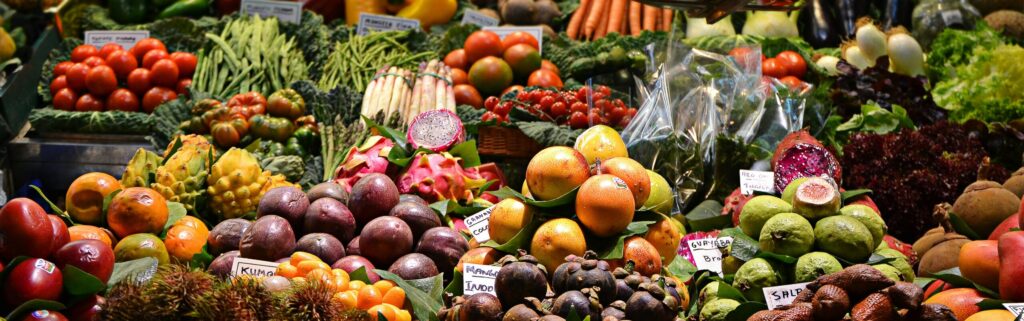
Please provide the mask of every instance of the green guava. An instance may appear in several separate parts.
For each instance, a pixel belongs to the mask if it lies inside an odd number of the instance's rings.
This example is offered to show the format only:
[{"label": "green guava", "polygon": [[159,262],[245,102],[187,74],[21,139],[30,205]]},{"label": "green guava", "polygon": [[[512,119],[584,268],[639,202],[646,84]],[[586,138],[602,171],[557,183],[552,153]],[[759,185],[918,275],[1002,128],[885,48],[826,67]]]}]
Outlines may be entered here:
[{"label": "green guava", "polygon": [[797,187],[802,183],[808,179],[808,177],[801,177],[793,180],[788,184],[784,190],[781,195],[781,199],[790,204],[793,204],[793,200],[797,190]]},{"label": "green guava", "polygon": [[875,253],[884,257],[894,259],[886,263],[887,264],[892,266],[899,270],[904,281],[909,282],[913,282],[916,277],[912,266],[908,263],[907,258],[902,252],[887,248],[880,250],[876,250]]},{"label": "green guava", "polygon": [[840,259],[855,263],[865,262],[870,256],[876,245],[869,229],[853,217],[842,215],[825,218],[817,222],[814,231],[816,247]]},{"label": "green guava", "polygon": [[737,308],[740,304],[739,302],[731,299],[719,299],[709,302],[704,305],[700,312],[700,321],[725,321],[728,314]]},{"label": "green guava", "polygon": [[842,270],[843,268],[839,261],[830,254],[823,252],[811,252],[799,257],[795,265],[794,274],[794,279],[795,283],[809,282],[813,281],[822,275],[834,273]]},{"label": "green guava", "polygon": [[759,237],[762,228],[765,222],[773,216],[780,213],[792,212],[792,206],[781,199],[773,196],[765,195],[761,195],[750,199],[743,207],[740,214],[739,222],[741,230],[747,235],[753,238]]},{"label": "green guava", "polygon": [[883,242],[883,238],[887,231],[887,227],[885,221],[871,208],[865,205],[857,204],[853,204],[841,208],[840,211],[841,215],[851,216],[861,222],[870,231],[876,247]]},{"label": "green guava", "polygon": [[896,268],[888,264],[877,264],[871,266],[883,273],[887,277],[895,282],[905,281],[902,278],[902,273]]},{"label": "green guava", "polygon": [[814,245],[814,231],[810,222],[800,215],[792,213],[781,213],[769,219],[764,225],[760,233],[759,242],[761,250],[779,254],[797,257],[811,251]]},{"label": "green guava", "polygon": [[699,298],[701,302],[709,302],[718,299],[719,281],[708,283],[705,287],[701,289]]},{"label": "green guava", "polygon": [[777,286],[782,281],[774,266],[764,259],[760,258],[754,258],[741,266],[734,276],[733,286],[742,292],[747,299],[754,301],[765,302],[764,295],[762,289],[766,287]]}]

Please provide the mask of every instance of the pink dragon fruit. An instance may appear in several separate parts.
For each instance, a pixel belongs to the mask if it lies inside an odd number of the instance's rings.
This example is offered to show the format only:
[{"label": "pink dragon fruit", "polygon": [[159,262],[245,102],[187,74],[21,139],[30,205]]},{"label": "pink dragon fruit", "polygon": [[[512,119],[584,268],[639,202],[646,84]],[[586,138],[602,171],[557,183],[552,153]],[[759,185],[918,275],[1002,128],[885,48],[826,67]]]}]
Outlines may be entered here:
[{"label": "pink dragon fruit", "polygon": [[465,135],[462,122],[456,114],[448,110],[432,110],[420,114],[414,118],[409,127],[407,138],[415,150],[422,147],[435,152],[443,152],[460,143],[465,140]]},{"label": "pink dragon fruit", "polygon": [[444,199],[465,200],[471,198],[471,193],[466,184],[466,174],[460,163],[460,159],[444,153],[442,154],[419,154],[414,158],[405,172],[399,177],[398,184],[399,191],[403,194],[414,194],[431,203]]},{"label": "pink dragon fruit", "polygon": [[730,195],[725,198],[722,210],[720,215],[730,215],[734,226],[739,226],[739,217],[745,203],[754,197],[756,195],[745,195],[741,193],[741,189],[737,187]]},{"label": "pink dragon fruit", "polygon": [[818,176],[823,174],[829,176],[835,180],[837,184],[841,182],[842,175],[840,165],[835,156],[805,130],[801,130],[787,135],[776,149],[771,161],[775,174],[775,185],[776,191],[783,191],[792,180],[802,177]]},{"label": "pink dragon fruit", "polygon": [[[494,163],[487,163],[474,167],[465,169],[467,185],[472,190],[476,190],[474,194],[481,198],[493,203],[497,203],[501,200],[490,194],[484,192],[489,191],[495,191],[507,185],[505,177],[500,168]],[[477,190],[491,181],[495,182],[488,186],[487,191],[482,191]]]},{"label": "pink dragon fruit", "polygon": [[698,240],[708,238],[717,238],[720,232],[719,230],[713,230],[707,232],[699,231],[686,234],[681,240],[677,249],[677,254],[685,258],[695,265],[698,263],[695,260],[694,256],[689,247],[688,244],[689,241]]},{"label": "pink dragon fruit", "polygon": [[352,186],[363,177],[372,173],[381,173],[393,178],[397,167],[392,165],[387,158],[387,156],[394,144],[390,139],[380,136],[369,136],[361,146],[354,146],[350,149],[346,158],[338,167],[335,172],[335,182],[341,185],[349,192],[351,192]]}]

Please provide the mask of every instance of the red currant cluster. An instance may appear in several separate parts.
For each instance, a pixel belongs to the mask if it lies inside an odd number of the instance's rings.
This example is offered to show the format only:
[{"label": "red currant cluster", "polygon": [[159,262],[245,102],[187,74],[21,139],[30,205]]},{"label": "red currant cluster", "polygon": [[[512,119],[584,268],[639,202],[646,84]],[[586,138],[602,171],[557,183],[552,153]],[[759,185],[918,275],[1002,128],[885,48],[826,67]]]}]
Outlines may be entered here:
[{"label": "red currant cluster", "polygon": [[[611,90],[606,86],[597,86],[595,90],[588,86],[583,86],[576,90],[568,90],[556,91],[545,89],[535,89],[527,91],[516,91],[514,99],[503,100],[493,96],[488,98],[484,102],[484,106],[487,111],[482,115],[481,120],[485,122],[492,121],[499,123],[508,122],[508,116],[513,108],[518,108],[542,119],[575,128],[585,128],[595,125],[605,125],[622,128],[628,125],[637,112],[636,108],[629,107],[620,99],[612,99]],[[588,105],[588,101],[592,102],[592,108]]]}]

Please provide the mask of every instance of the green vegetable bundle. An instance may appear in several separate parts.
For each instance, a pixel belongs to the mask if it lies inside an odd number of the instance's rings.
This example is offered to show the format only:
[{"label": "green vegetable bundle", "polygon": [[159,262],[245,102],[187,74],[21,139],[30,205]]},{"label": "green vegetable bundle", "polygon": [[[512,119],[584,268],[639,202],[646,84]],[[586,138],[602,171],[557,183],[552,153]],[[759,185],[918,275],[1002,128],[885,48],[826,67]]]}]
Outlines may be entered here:
[{"label": "green vegetable bundle", "polygon": [[51,108],[33,109],[28,118],[34,129],[43,132],[85,133],[94,134],[116,134],[145,135],[150,133],[154,124],[155,119],[146,113],[115,111],[95,112],[63,111]]},{"label": "green vegetable bundle", "polygon": [[341,85],[351,88],[359,92],[363,92],[378,70],[385,66],[389,66],[408,69],[414,68],[422,61],[437,57],[437,53],[432,51],[416,52],[412,50],[405,44],[413,32],[407,31],[399,32],[382,32],[369,34],[364,36],[350,35],[347,41],[335,43],[334,51],[330,54],[324,66],[322,75],[318,82],[318,86],[323,90],[331,90]]}]

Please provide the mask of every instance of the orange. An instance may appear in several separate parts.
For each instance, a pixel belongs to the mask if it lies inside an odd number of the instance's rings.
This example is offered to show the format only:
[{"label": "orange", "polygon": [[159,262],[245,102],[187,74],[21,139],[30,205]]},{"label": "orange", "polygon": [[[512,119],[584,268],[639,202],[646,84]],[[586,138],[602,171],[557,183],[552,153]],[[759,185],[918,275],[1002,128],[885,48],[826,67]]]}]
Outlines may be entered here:
[{"label": "orange", "polygon": [[549,200],[557,198],[569,192],[583,184],[590,176],[590,170],[586,159],[583,154],[571,148],[563,146],[553,146],[540,151],[533,157],[527,166],[525,183],[533,197],[539,200]]},{"label": "orange", "polygon": [[395,321],[411,321],[411,315],[409,311],[407,310],[401,309],[403,310],[398,310],[397,315],[397,320]]},{"label": "orange", "polygon": [[358,290],[358,309],[368,309],[371,307],[381,304],[383,300],[383,296],[381,292],[376,287],[372,286],[364,286]]},{"label": "orange", "polygon": [[70,242],[87,239],[98,240],[112,247],[113,249],[114,243],[111,236],[103,229],[95,226],[87,225],[76,225],[68,228],[70,236]]},{"label": "orange", "polygon": [[504,244],[508,242],[533,220],[533,216],[534,212],[533,208],[514,198],[507,198],[497,203],[494,208],[490,216],[488,226],[488,231],[490,238],[499,244]]},{"label": "orange", "polygon": [[960,250],[958,262],[961,272],[964,277],[990,289],[997,289],[999,285],[1000,264],[998,246],[998,241],[990,240],[979,240],[969,242],[963,245]]},{"label": "orange", "polygon": [[601,162],[601,172],[605,174],[610,174],[619,178],[625,181],[633,197],[636,208],[641,208],[650,196],[651,192],[651,183],[649,175],[643,165],[634,160],[627,157],[615,157]]},{"label": "orange", "polygon": [[621,178],[608,174],[602,174],[591,177],[580,187],[576,198],[575,209],[581,223],[590,231],[600,237],[608,237],[620,234],[632,222],[635,209],[633,196],[626,182]]},{"label": "orange", "polygon": [[349,282],[349,289],[357,291],[361,289],[367,285],[363,282],[358,280],[354,280]]},{"label": "orange", "polygon": [[358,300],[356,291],[352,290],[353,291],[345,291],[336,293],[333,297],[334,300],[342,304],[346,308],[356,308]]},{"label": "orange", "polygon": [[301,276],[309,273],[315,270],[324,270],[324,272],[330,271],[330,266],[324,262],[317,260],[308,260],[300,262],[296,266]]},{"label": "orange", "polygon": [[655,247],[662,258],[663,262],[671,263],[676,257],[680,241],[682,236],[677,225],[673,223],[671,218],[664,217],[659,221],[649,226],[644,238]]},{"label": "orange", "polygon": [[963,321],[974,314],[978,313],[981,309],[976,304],[985,299],[981,292],[974,289],[966,288],[958,288],[941,292],[927,299],[924,303],[931,304],[941,304],[950,308],[959,321]]},{"label": "orange", "polygon": [[380,304],[370,307],[367,312],[370,316],[374,320],[378,319],[378,314],[383,315],[386,320],[391,321],[397,321],[397,308],[393,306],[386,304]]},{"label": "orange", "polygon": [[313,254],[306,252],[301,251],[297,251],[292,254],[290,258],[289,263],[296,266],[301,262],[310,260],[317,261],[321,261],[318,257]]},{"label": "orange", "polygon": [[402,288],[398,287],[393,287],[385,292],[383,299],[383,303],[390,304],[400,308],[404,306],[406,296],[405,292]]},{"label": "orange", "polygon": [[204,223],[199,219],[193,216],[184,216],[172,225],[175,226],[187,226],[192,228],[196,230],[202,238],[207,238],[210,232],[205,223]]},{"label": "orange", "polygon": [[484,265],[490,265],[503,255],[501,252],[493,248],[487,247],[476,247],[478,248],[473,248],[466,252],[460,259],[455,269],[457,271],[462,272],[463,265],[464,263]]},{"label": "orange", "polygon": [[645,239],[639,236],[631,236],[625,240],[623,250],[623,256],[621,263],[623,266],[630,261],[633,261],[635,265],[634,270],[645,276],[650,276],[657,273],[661,273],[662,265],[661,256],[655,247]]},{"label": "orange", "polygon": [[168,231],[164,241],[169,255],[175,262],[186,263],[190,261],[194,255],[200,253],[207,240],[206,235],[202,235],[199,231],[191,227],[182,225],[172,226]]},{"label": "orange", "polygon": [[75,179],[67,190],[66,197],[66,210],[76,223],[91,224],[100,224],[102,221],[103,200],[111,193],[122,188],[122,186],[118,180],[109,174],[98,172],[92,172],[83,175]]},{"label": "orange", "polygon": [[168,209],[166,199],[159,193],[149,188],[137,187],[132,187],[124,190],[113,197],[109,207],[107,220],[110,227],[118,237],[124,237],[132,234],[145,233],[160,234],[168,218]]},{"label": "orange", "polygon": [[374,288],[375,287],[383,294],[387,293],[389,290],[395,287],[395,283],[391,281],[387,280],[380,280],[373,284]]},{"label": "orange", "polygon": [[997,309],[993,310],[982,311],[977,313],[966,319],[965,321],[1012,321],[1016,320],[1015,316],[1007,310],[1001,309]]},{"label": "orange", "polygon": [[549,271],[553,271],[560,265],[565,262],[565,257],[572,254],[582,257],[587,248],[583,232],[579,225],[575,221],[565,218],[558,218],[549,221],[541,225],[534,234],[529,252],[535,256],[541,264],[548,268]]}]

